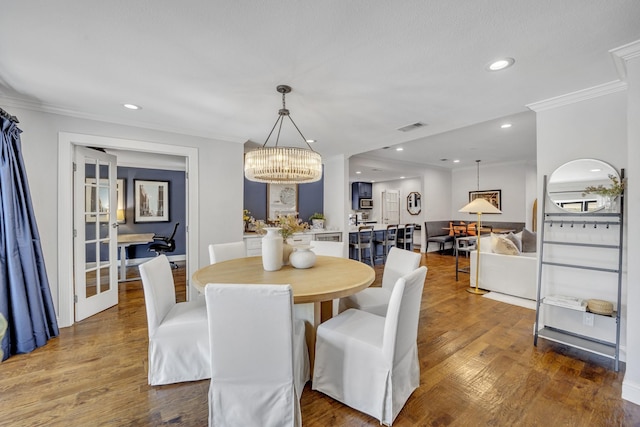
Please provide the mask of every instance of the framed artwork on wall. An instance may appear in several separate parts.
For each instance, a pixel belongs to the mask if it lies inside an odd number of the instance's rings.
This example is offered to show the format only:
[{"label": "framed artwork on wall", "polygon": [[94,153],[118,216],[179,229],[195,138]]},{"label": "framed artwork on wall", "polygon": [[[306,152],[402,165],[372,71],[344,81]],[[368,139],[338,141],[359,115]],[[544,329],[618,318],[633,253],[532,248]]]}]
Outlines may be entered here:
[{"label": "framed artwork on wall", "polygon": [[487,190],[483,191],[469,191],[469,202],[471,202],[477,198],[483,198],[489,202],[498,209],[501,210],[501,190]]},{"label": "framed artwork on wall", "polygon": [[142,180],[134,180],[134,223],[149,222],[169,222],[169,181]]},{"label": "framed artwork on wall", "polygon": [[297,184],[268,184],[267,195],[267,216],[269,220],[275,220],[280,215],[294,214],[298,212],[298,188]]}]

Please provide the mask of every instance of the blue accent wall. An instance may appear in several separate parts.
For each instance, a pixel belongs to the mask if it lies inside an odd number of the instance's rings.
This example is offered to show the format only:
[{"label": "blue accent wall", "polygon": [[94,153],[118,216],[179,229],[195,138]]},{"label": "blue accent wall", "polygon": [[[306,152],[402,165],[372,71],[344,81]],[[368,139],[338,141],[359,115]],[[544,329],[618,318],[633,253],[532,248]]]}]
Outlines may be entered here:
[{"label": "blue accent wall", "polygon": [[[118,166],[117,171],[117,179],[125,179],[125,199],[126,203],[125,222],[119,224],[119,233],[124,234],[153,233],[160,236],[169,236],[173,230],[176,222],[180,223],[175,237],[176,245],[175,251],[167,255],[186,255],[186,235],[185,231],[186,221],[186,198],[185,194],[186,178],[184,171],[176,171],[152,169],[124,167]],[[169,182],[169,222],[134,223],[134,180],[156,180]],[[135,245],[128,248],[128,255],[129,259],[151,257],[155,256],[155,252],[148,251],[148,245]]]},{"label": "blue accent wall", "polygon": [[[298,185],[298,206],[299,218],[308,223],[310,215],[317,213],[323,213],[324,176],[319,181],[312,183]],[[244,178],[244,208],[250,211],[252,216],[257,219],[266,219],[267,213],[267,184],[250,181]]]}]

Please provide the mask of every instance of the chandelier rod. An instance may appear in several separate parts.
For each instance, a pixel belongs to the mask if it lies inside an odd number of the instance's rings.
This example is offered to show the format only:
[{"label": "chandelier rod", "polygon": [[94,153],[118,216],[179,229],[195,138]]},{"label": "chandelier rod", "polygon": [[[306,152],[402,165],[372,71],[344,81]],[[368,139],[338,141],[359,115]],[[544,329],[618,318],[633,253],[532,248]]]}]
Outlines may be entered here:
[{"label": "chandelier rod", "polygon": [[315,151],[311,146],[298,127],[290,115],[289,111],[286,107],[285,94],[290,92],[291,88],[286,85],[281,85],[277,87],[277,91],[282,94],[282,109],[280,109],[278,113],[278,117],[264,143],[262,147],[265,148],[275,128],[279,125],[275,146],[276,147],[278,146],[279,140],[280,135],[283,124],[284,116],[288,117],[291,122],[307,146],[311,151]]}]

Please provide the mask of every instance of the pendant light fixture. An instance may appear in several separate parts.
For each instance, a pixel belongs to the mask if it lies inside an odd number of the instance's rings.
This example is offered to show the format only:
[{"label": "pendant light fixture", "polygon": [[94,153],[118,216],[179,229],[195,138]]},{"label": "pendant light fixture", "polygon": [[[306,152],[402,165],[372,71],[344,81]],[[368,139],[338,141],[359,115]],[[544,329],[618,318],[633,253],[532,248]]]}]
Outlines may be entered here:
[{"label": "pendant light fixture", "polygon": [[[291,93],[291,87],[286,85],[279,85],[276,90],[282,94],[282,109],[279,110],[278,117],[272,129],[262,147],[245,153],[245,177],[251,181],[276,184],[290,184],[309,183],[319,181],[322,175],[322,160],[320,154],[313,150],[291,117],[285,103],[285,94]],[[281,131],[285,117],[289,119],[302,138],[308,148],[282,147],[278,145]],[[278,128],[275,146],[271,147],[266,146],[276,127]]]}]

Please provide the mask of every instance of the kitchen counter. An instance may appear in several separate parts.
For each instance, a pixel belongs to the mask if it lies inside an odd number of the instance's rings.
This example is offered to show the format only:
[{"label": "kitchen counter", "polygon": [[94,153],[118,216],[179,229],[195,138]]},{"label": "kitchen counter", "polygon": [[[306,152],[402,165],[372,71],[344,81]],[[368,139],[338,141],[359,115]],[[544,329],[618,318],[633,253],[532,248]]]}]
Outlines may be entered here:
[{"label": "kitchen counter", "polygon": [[[381,224],[376,223],[372,224],[366,224],[374,227],[374,231],[386,231],[387,227],[390,224]],[[349,227],[349,233],[354,233],[358,231],[358,226],[353,226]],[[404,225],[398,225],[399,230],[400,229],[404,229]]]},{"label": "kitchen counter", "polygon": [[[316,240],[335,241],[342,242],[342,231],[338,230],[317,229],[317,230],[312,229],[301,233],[296,233],[289,239],[293,240],[293,244],[310,244],[311,241]],[[259,234],[254,232],[249,232],[244,234],[243,238],[245,242],[247,250],[247,256],[257,256],[261,255],[261,247],[263,234]]]},{"label": "kitchen counter", "polygon": [[[381,240],[383,239],[389,224],[379,224],[368,224],[373,226],[373,230],[376,236],[375,235],[376,240]],[[381,244],[374,244],[374,262],[378,263],[384,259],[382,248]],[[355,242],[357,239],[358,230],[358,226],[350,226],[348,232],[349,230],[349,242]],[[356,250],[351,247],[349,249],[349,257],[352,259],[358,259]],[[414,250],[413,241],[409,245],[408,250]],[[398,230],[403,230],[405,225],[398,225]]]}]

